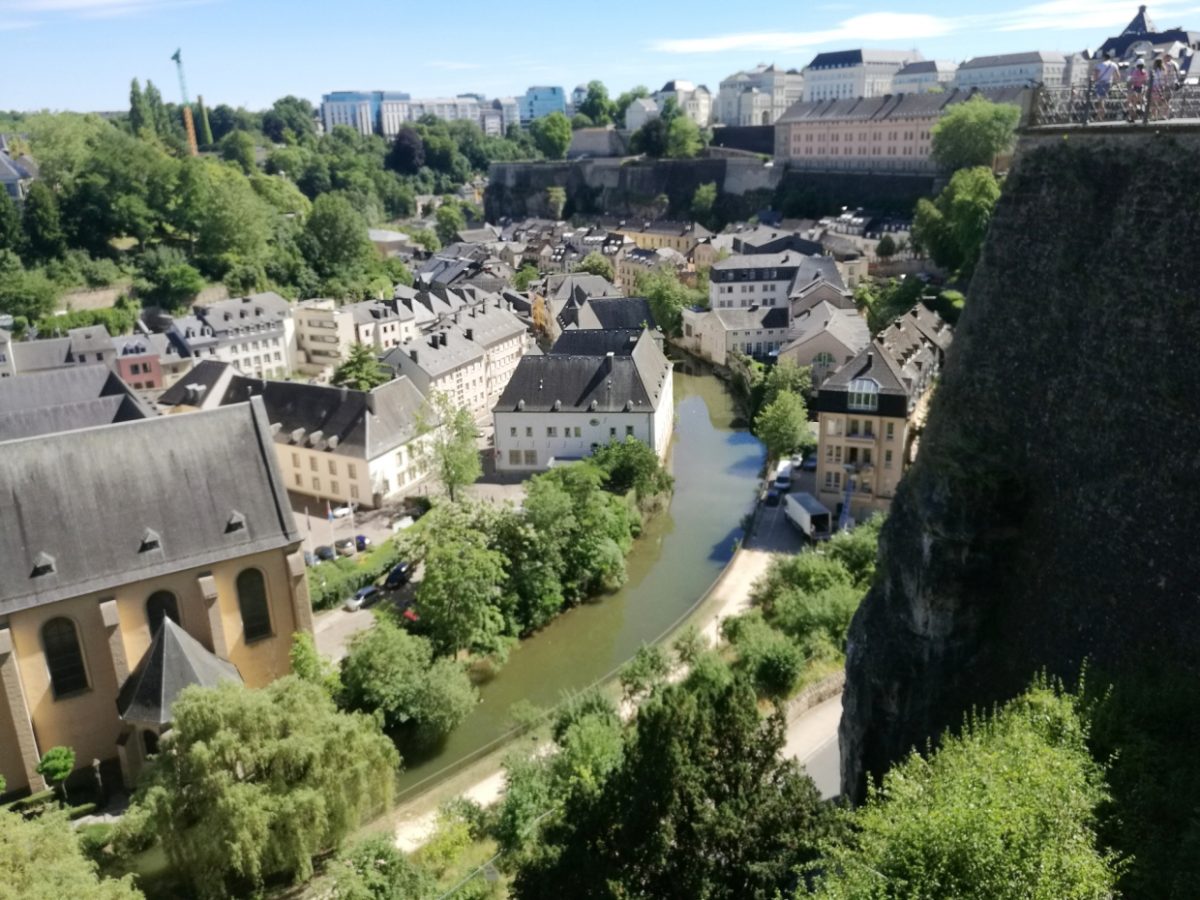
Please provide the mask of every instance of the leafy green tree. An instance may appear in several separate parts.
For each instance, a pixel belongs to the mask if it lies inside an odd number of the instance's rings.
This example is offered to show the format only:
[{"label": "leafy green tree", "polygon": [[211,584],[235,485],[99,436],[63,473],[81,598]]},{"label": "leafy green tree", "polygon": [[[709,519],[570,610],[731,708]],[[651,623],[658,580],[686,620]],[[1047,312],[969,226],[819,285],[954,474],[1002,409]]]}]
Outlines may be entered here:
[{"label": "leafy green tree", "polygon": [[337,699],[341,693],[341,686],[339,672],[328,659],[322,656],[317,650],[313,636],[307,632],[295,632],[292,637],[292,645],[289,652],[289,658],[292,673],[300,679],[323,687],[331,697]]},{"label": "leafy green tree", "polygon": [[523,292],[528,290],[531,283],[537,280],[539,276],[538,268],[531,264],[525,262],[516,273],[514,277],[514,287],[519,291]]},{"label": "leafy green tree", "polygon": [[796,449],[812,443],[805,402],[802,397],[790,391],[783,391],[770,403],[763,408],[754,421],[754,432],[765,445],[770,459],[781,459]]},{"label": "leafy green tree", "polygon": [[435,508],[427,517],[426,536],[425,574],[417,590],[416,599],[422,622],[439,653],[453,656],[464,650],[480,655],[502,655],[506,649],[504,637],[504,618],[499,608],[507,563],[501,554],[489,548],[486,535],[473,526],[466,512],[449,503]]},{"label": "leafy green tree", "polygon": [[623,122],[628,108],[635,99],[643,99],[649,97],[649,89],[643,85],[639,85],[634,88],[619,95],[614,106],[613,116],[616,121]]},{"label": "leafy green tree", "polygon": [[246,176],[238,169],[205,158],[190,158],[184,162],[180,176],[180,196],[175,215],[178,227],[194,236],[194,259],[203,273],[215,278],[223,277],[234,262],[262,263],[267,257],[275,216],[269,205],[257,195]]},{"label": "leafy green tree", "polygon": [[270,109],[263,114],[262,127],[264,133],[272,142],[281,143],[288,141],[303,141],[315,136],[315,111],[310,101],[289,95],[275,101]]},{"label": "leafy green tree", "polygon": [[673,479],[662,463],[654,449],[632,436],[627,436],[622,442],[612,441],[593,452],[592,462],[606,474],[605,488],[620,496],[633,490],[639,500],[666,493],[672,489]]},{"label": "leafy green tree", "polygon": [[345,703],[349,709],[381,714],[386,728],[391,732],[406,731],[421,743],[434,742],[443,738],[466,718],[477,702],[478,695],[462,665],[445,658],[433,660],[433,648],[427,639],[409,634],[385,616],[375,626],[354,636],[347,655],[340,664]]},{"label": "leafy green tree", "polygon": [[131,131],[135,135],[140,135],[148,127],[153,128],[148,107],[137,78],[131,80],[129,122]]},{"label": "leafy green tree", "polygon": [[423,228],[415,228],[407,230],[409,235],[416,244],[420,246],[429,253],[433,253],[437,251],[441,248],[441,242],[435,231]]},{"label": "leafy green tree", "polygon": [[147,116],[147,123],[158,137],[165,138],[171,133],[171,126],[168,113],[160,92],[153,82],[148,80],[143,95],[145,103]]},{"label": "leafy green tree", "polygon": [[691,119],[686,116],[679,116],[669,122],[667,129],[665,156],[674,159],[688,159],[697,156],[704,147],[704,142],[699,126]]},{"label": "leafy green tree", "polygon": [[55,746],[46,751],[42,756],[35,770],[44,777],[51,785],[56,787],[60,790],[63,800],[67,800],[67,796],[65,782],[74,770],[76,757],[73,749],[65,746]]},{"label": "leafy green tree", "polygon": [[455,405],[446,394],[439,392],[432,397],[430,409],[420,426],[427,434],[426,454],[435,474],[453,502],[461,488],[473,483],[482,475],[482,469],[477,444],[478,430],[470,410]]},{"label": "leafy green tree", "polygon": [[703,291],[683,285],[675,272],[663,266],[653,271],[639,275],[636,284],[637,295],[647,299],[655,319],[655,324],[667,335],[672,336],[680,334],[682,330],[682,309],[695,305],[701,306],[707,304],[707,297]]},{"label": "leafy green tree", "polygon": [[759,693],[768,698],[786,698],[796,687],[804,668],[805,656],[800,647],[780,631],[767,624],[760,610],[752,610],[747,613],[724,620],[722,627],[723,634],[736,650],[737,658],[735,669],[746,672],[752,679]]},{"label": "leafy green tree", "polygon": [[1000,186],[990,169],[980,167],[956,171],[947,186],[933,202],[923,199],[919,201],[915,212],[912,235],[914,243],[925,249],[938,265],[954,272],[964,279],[969,279],[977,263],[993,212],[1000,195]]},{"label": "leafy green tree", "polygon": [[203,147],[208,147],[213,145],[214,141],[209,119],[208,111],[203,101],[203,97],[198,95],[196,105],[198,140],[199,144]]},{"label": "leafy green tree", "polygon": [[52,311],[58,292],[55,286],[41,270],[26,270],[14,252],[0,249],[0,312],[23,318],[29,321],[36,321]]},{"label": "leafy green tree", "polygon": [[945,171],[952,171],[975,167],[991,167],[996,156],[1010,150],[1014,144],[1016,130],[1020,117],[1020,109],[1016,105],[995,103],[978,94],[964,102],[952,105],[932,128],[931,152],[934,159]]},{"label": "leafy green tree", "polygon": [[0,191],[0,252],[7,251],[19,254],[22,248],[23,240],[23,233],[20,214],[14,202],[7,191]]},{"label": "leafy green tree", "polygon": [[552,186],[546,189],[545,195],[547,208],[550,218],[557,220],[561,218],[567,202],[567,195],[565,189],[560,186]]},{"label": "leafy green tree", "polygon": [[615,272],[612,262],[599,251],[590,251],[576,267],[575,271],[600,276],[611,282],[615,281]]},{"label": "leafy green tree", "polygon": [[612,123],[616,109],[616,105],[609,97],[608,90],[600,80],[593,80],[587,83],[587,93],[583,102],[578,105],[577,112],[585,116],[593,123],[598,126],[604,126]]},{"label": "leafy green tree", "polygon": [[256,691],[229,683],[213,689],[187,688],[174,703],[171,736],[150,765],[117,832],[158,835],[172,868],[185,879],[196,897],[245,896],[258,890],[267,878],[288,877],[303,881],[311,877],[313,855],[335,848],[370,815],[386,808],[392,799],[399,758],[393,745],[367,716],[339,712],[321,687],[290,675]]},{"label": "leafy green tree", "polygon": [[709,228],[716,224],[714,220],[714,207],[718,194],[716,182],[708,182],[698,186],[693,195],[690,210],[693,219]]},{"label": "leafy green tree", "polygon": [[395,845],[388,835],[376,835],[347,848],[332,866],[333,878],[332,900],[432,900],[443,894],[434,878],[412,862]]},{"label": "leafy green tree", "polygon": [[67,248],[61,221],[58,200],[52,188],[43,180],[36,180],[30,185],[24,204],[22,224],[25,237],[24,246],[31,259],[42,261],[61,257]]},{"label": "leafy green tree", "polygon": [[98,877],[95,864],[86,858],[65,814],[49,812],[28,819],[7,810],[0,810],[0,898],[7,900],[64,900],[68,898],[87,898],[91,900],[140,900],[144,895],[134,886],[132,874],[118,880]]},{"label": "leafy green tree", "polygon": [[416,175],[425,163],[425,149],[420,133],[412,127],[403,127],[397,133],[388,152],[385,163],[388,168],[402,175]]},{"label": "leafy green tree", "polygon": [[331,384],[347,387],[361,391],[368,391],[390,380],[388,372],[380,363],[371,348],[356,342],[351,348],[346,360],[340,364],[333,374]]},{"label": "leafy green tree", "polygon": [[488,526],[491,547],[501,553],[508,562],[507,576],[503,589],[502,607],[506,621],[506,634],[523,635],[540,629],[562,610],[566,602],[562,580],[562,555],[549,549],[553,544],[553,536],[543,534],[524,513],[509,509],[498,511]]},{"label": "leafy green tree", "polygon": [[619,677],[625,703],[636,703],[650,695],[664,684],[671,670],[671,663],[668,654],[659,645],[642,645],[635,654],[633,658],[622,667]]},{"label": "leafy green tree", "polygon": [[243,131],[234,131],[227,135],[221,142],[220,146],[222,159],[237,164],[245,174],[249,175],[257,171],[256,148],[255,141],[251,135]]},{"label": "leafy green tree", "polygon": [[647,121],[630,137],[630,150],[636,154],[644,154],[651,158],[661,158],[668,155],[668,140],[669,124],[661,115]]},{"label": "leafy green tree", "polygon": [[577,113],[570,118],[572,130],[576,130],[594,127],[594,122],[587,116],[580,113]]},{"label": "leafy green tree", "polygon": [[876,256],[880,259],[885,261],[890,259],[897,253],[897,246],[895,241],[890,234],[885,234],[878,242],[876,248]]},{"label": "leafy green tree", "polygon": [[916,752],[885,775],[881,785],[870,789],[867,803],[853,815],[854,830],[831,848],[815,895],[825,898],[955,898],[999,900],[1034,897],[1103,900],[1113,897],[1119,865],[1114,856],[1100,848],[1095,829],[1097,807],[1107,799],[1100,766],[1087,754],[1087,726],[1075,699],[1042,682],[988,719],[970,718],[960,735],[945,735],[937,752],[925,758]]},{"label": "leafy green tree", "polygon": [[781,392],[791,392],[803,398],[809,397],[812,392],[811,368],[807,366],[799,366],[787,359],[778,362],[773,366],[763,368],[761,377],[755,379],[750,389],[750,402],[753,419],[766,406],[773,402]]},{"label": "leafy green tree", "polygon": [[842,563],[850,574],[854,585],[865,590],[871,586],[874,577],[880,531],[886,518],[883,514],[875,514],[849,531],[841,531],[829,541],[825,548],[826,553],[832,558]]},{"label": "leafy green tree", "polygon": [[461,209],[457,203],[443,203],[438,209],[435,216],[437,235],[442,244],[448,244],[457,241],[459,233],[466,227],[465,218]]},{"label": "leafy green tree", "polygon": [[548,159],[561,159],[565,158],[571,139],[571,123],[563,113],[557,111],[536,119],[530,124],[529,132],[538,150]]},{"label": "leafy green tree", "polygon": [[636,729],[628,736],[621,762],[601,783],[597,792],[573,794],[543,828],[542,847],[517,869],[512,892],[521,900],[564,897],[769,898],[792,885],[792,869],[817,859],[819,843],[832,834],[834,817],[795,762],[778,757],[785,737],[782,715],[759,718],[755,693],[744,678],[665,688],[639,708]]},{"label": "leafy green tree", "polygon": [[865,311],[869,328],[872,334],[878,334],[899,317],[905,314],[921,301],[924,289],[921,280],[911,277],[901,279],[865,280],[855,289],[855,300],[857,305]]},{"label": "leafy green tree", "polygon": [[158,245],[143,253],[138,260],[138,276],[135,281],[139,296],[149,305],[157,305],[169,309],[179,309],[192,300],[205,287],[205,281],[201,274],[187,262],[183,252],[173,247]]},{"label": "leafy green tree", "polygon": [[358,273],[374,259],[374,249],[369,240],[366,223],[344,195],[335,193],[321,195],[314,201],[312,213],[305,226],[306,237],[312,242],[313,251],[310,261],[316,271],[326,278]]}]

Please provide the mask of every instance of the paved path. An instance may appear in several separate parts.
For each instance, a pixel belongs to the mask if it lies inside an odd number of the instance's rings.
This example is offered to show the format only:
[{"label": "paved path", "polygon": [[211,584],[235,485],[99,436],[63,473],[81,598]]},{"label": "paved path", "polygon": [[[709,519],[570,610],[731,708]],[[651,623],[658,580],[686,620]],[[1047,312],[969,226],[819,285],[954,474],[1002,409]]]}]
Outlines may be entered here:
[{"label": "paved path", "polygon": [[782,752],[784,756],[794,758],[802,764],[816,783],[823,798],[827,799],[838,795],[840,791],[840,755],[838,741],[838,730],[842,709],[842,696],[838,695],[802,713],[789,723],[786,734],[786,741]]}]

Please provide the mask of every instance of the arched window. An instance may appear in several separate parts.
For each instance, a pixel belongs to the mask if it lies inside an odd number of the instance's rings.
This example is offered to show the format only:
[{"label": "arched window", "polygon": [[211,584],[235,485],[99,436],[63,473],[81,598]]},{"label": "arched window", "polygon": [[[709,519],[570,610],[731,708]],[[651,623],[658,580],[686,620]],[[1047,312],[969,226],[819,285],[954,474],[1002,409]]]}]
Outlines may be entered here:
[{"label": "arched window", "polygon": [[263,574],[257,569],[246,569],[238,575],[236,584],[245,640],[248,642],[269,636],[271,632],[271,626],[265,581]]},{"label": "arched window", "polygon": [[59,698],[88,689],[88,678],[75,624],[67,618],[59,617],[45,623],[42,628],[43,649],[50,675],[54,697]]},{"label": "arched window", "polygon": [[160,590],[153,593],[146,601],[146,613],[151,635],[156,634],[162,624],[165,617],[169,617],[175,624],[180,624],[177,599],[171,591]]},{"label": "arched window", "polygon": [[875,411],[878,407],[878,383],[868,378],[862,378],[851,381],[849,388],[848,408],[852,410]]}]

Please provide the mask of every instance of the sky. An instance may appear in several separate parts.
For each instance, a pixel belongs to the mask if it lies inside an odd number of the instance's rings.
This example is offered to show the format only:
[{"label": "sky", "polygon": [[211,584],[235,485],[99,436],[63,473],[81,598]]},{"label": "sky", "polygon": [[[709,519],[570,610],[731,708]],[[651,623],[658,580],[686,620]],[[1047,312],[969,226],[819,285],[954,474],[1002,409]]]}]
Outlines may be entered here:
[{"label": "sky", "polygon": [[[179,87],[171,55],[181,47],[191,94],[202,94],[210,107],[221,102],[260,110],[287,93],[319,102],[321,93],[342,89],[387,89],[428,97],[476,91],[490,97],[520,95],[530,85],[561,85],[567,89],[595,78],[604,81],[614,95],[639,83],[654,90],[673,77],[706,84],[715,92],[722,77],[763,62],[802,69],[816,52],[863,46],[920,50],[925,57],[960,61],[977,55],[1039,49],[1073,51],[1094,47],[1121,30],[1137,12],[1137,2],[1085,0],[954,2],[923,0],[832,2],[789,0],[663,2],[659,0],[608,0],[604,3],[462,0],[445,4],[428,0],[338,0],[334,3],[311,0],[0,0],[0,109],[118,110],[127,107],[130,78],[153,79],[168,100],[179,101]],[[1150,4],[1149,13],[1158,27],[1200,27],[1200,0],[1163,0]]]}]

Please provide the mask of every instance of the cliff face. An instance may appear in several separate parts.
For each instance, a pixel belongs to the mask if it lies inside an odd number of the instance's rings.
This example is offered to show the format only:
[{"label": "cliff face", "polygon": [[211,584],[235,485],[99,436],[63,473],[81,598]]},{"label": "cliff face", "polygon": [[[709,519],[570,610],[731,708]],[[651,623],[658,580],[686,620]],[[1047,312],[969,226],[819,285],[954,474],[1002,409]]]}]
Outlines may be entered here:
[{"label": "cliff face", "polygon": [[960,721],[965,711],[1013,696],[1042,668],[1072,679],[1085,658],[1112,674],[1154,659],[1195,671],[1200,661],[1200,348],[1200,131],[1102,133],[1095,131],[1024,139],[997,211],[913,469],[903,482],[881,540],[878,581],[851,624],[841,737],[844,792],[861,798],[868,774],[877,777],[894,761]]}]

